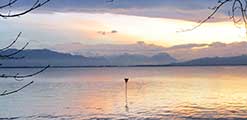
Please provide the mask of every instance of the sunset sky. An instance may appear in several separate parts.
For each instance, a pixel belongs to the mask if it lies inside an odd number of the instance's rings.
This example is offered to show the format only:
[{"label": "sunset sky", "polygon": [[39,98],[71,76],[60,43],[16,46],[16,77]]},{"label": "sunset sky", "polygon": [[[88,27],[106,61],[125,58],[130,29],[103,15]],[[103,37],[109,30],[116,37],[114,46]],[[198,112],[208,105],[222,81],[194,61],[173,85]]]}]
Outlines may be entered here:
[{"label": "sunset sky", "polygon": [[[226,13],[227,9],[227,6],[222,9],[215,17],[213,20],[205,24],[196,30],[188,32],[176,32],[182,30],[191,28],[196,25],[198,21],[203,19],[212,12],[212,11],[207,8],[214,6],[217,2],[217,0],[137,0],[117,0],[113,3],[109,3],[104,0],[52,0],[49,4],[40,9],[37,10],[32,13],[18,18],[2,19],[0,21],[1,29],[0,27],[1,38],[4,43],[8,43],[12,39],[21,31],[23,32],[21,39],[16,46],[24,44],[22,42],[30,41],[30,48],[52,48],[62,44],[67,44],[68,50],[71,46],[69,45],[76,42],[85,45],[118,44],[134,44],[140,41],[142,41],[148,44],[153,44],[159,46],[169,47],[177,45],[193,43],[196,44],[210,44],[214,42],[230,43],[235,42],[245,41],[245,29],[236,27],[228,18]],[[10,9],[15,9],[19,11],[31,5],[33,1],[31,0],[21,0],[18,4]]]}]

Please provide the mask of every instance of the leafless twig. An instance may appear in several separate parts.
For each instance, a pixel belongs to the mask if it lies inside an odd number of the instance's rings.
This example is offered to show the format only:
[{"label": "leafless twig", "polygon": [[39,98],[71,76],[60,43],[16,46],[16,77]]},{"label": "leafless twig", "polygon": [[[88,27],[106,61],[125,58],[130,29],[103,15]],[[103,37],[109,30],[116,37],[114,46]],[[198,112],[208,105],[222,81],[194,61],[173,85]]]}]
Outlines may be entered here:
[{"label": "leafless twig", "polygon": [[[8,50],[17,42],[20,37],[22,33],[23,32],[20,32],[15,39],[10,44],[5,47],[1,49],[0,50],[0,60],[3,59],[19,59],[25,57],[14,57],[21,52],[27,47],[29,43],[27,43],[20,49],[11,53],[7,53],[9,52]],[[24,15],[46,4],[52,0],[36,0],[31,7],[21,12],[15,13],[16,14],[11,14],[11,10],[6,14],[0,12],[0,17],[4,18],[17,17]],[[32,77],[39,74],[43,72],[51,66],[47,66],[45,67],[39,71],[31,74],[25,75],[21,75],[18,73],[14,75],[8,75],[4,74],[0,75],[0,78],[4,78],[4,79],[8,78],[12,78],[19,82],[21,82],[26,78]],[[34,83],[34,81],[32,81],[15,90],[10,91],[6,90],[2,93],[1,92],[0,96],[6,96],[12,94],[13,94],[20,91]],[[0,5],[0,10],[4,9],[8,7],[11,7],[16,4],[18,0],[9,0],[9,2],[2,5]]]},{"label": "leafless twig", "polygon": [[1,9],[11,6],[17,2],[19,0],[8,0],[10,1],[6,4],[0,6],[0,10]]},{"label": "leafless twig", "polygon": [[5,90],[2,94],[1,92],[0,96],[5,96],[16,93],[20,91],[34,83],[34,81],[32,81],[27,84],[18,89],[11,91]]},{"label": "leafless twig", "polygon": [[[4,74],[0,75],[0,78],[13,78],[18,81],[23,81],[24,78],[27,78],[32,77],[39,74],[43,72],[51,66],[46,66],[46,67],[37,72],[31,74],[25,75],[21,75],[18,73],[15,75],[8,75]],[[9,91],[5,90],[2,94],[1,92],[0,96],[4,96],[8,95],[13,94],[20,91],[25,88],[34,83],[34,81],[32,81],[27,84],[18,89],[11,91]],[[23,80],[20,80],[21,79]]]},{"label": "leafless twig", "polygon": [[1,49],[0,48],[0,52],[4,51],[8,49],[14,45],[21,35],[22,33],[21,31],[17,36],[15,40],[11,42],[12,43],[8,45],[8,46]]},{"label": "leafless twig", "polygon": [[[207,22],[215,16],[223,6],[227,4],[231,4],[231,7],[229,11],[228,12],[229,18],[233,21],[235,25],[243,23],[245,26],[246,32],[246,36],[247,34],[247,0],[218,0],[217,3],[217,5],[209,9],[213,10],[211,14],[203,20],[201,21],[195,26],[189,29],[182,30],[177,32],[185,32],[192,31],[200,27],[205,23]],[[240,15],[240,16],[237,14],[238,12]]]},{"label": "leafless twig", "polygon": [[0,75],[0,78],[12,78],[19,79],[32,77],[40,73],[41,73],[50,67],[49,65],[45,67],[41,70],[37,72],[31,74],[25,75],[15,74],[17,75],[8,75],[4,74]]},{"label": "leafless twig", "polygon": [[[30,8],[18,13],[12,14],[10,12],[6,14],[4,14],[0,13],[0,17],[4,18],[17,17],[24,15],[36,9],[41,7],[42,6],[46,4],[50,1],[52,0],[47,0],[40,2],[40,0],[36,0],[36,2],[34,2],[34,4]],[[2,9],[10,6],[15,4],[18,0],[11,1],[11,0],[10,1],[9,3],[2,6],[0,6],[0,9]]]}]

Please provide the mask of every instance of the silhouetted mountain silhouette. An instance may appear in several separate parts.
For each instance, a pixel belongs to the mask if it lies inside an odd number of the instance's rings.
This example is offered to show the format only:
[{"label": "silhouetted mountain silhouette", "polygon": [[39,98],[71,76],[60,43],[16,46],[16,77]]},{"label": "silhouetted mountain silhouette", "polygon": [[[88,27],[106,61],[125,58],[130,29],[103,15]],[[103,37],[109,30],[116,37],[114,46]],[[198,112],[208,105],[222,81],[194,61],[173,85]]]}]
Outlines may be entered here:
[{"label": "silhouetted mountain silhouette", "polygon": [[[149,56],[134,54],[125,54],[114,56],[91,57],[87,57],[79,55],[74,55],[67,53],[61,53],[53,51],[46,49],[39,49],[35,50],[25,50],[14,56],[16,57],[20,57],[24,56],[26,58],[15,60],[16,59],[10,60],[2,60],[1,62],[3,65],[3,67],[11,66],[9,67],[20,66],[43,66],[48,64],[52,66],[120,66],[139,65],[151,65],[168,64],[174,62],[176,62],[176,59],[170,56],[169,54],[165,53],[161,53],[153,56]],[[16,49],[11,49],[7,51],[6,50],[5,54],[11,53],[17,51]]]},{"label": "silhouetted mountain silhouette", "polygon": [[196,66],[209,66],[216,65],[214,66],[221,65],[247,65],[247,55],[243,55],[241,56],[225,57],[219,57],[203,58],[197,59],[185,62],[177,63],[172,65],[181,65]]}]

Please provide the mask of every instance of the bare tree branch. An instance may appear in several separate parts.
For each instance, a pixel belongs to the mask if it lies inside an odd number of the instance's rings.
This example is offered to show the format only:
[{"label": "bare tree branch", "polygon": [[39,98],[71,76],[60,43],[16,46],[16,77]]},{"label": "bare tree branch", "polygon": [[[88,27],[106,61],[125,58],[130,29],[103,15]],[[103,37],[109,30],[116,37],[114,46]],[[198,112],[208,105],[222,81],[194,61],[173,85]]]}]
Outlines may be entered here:
[{"label": "bare tree branch", "polygon": [[[176,31],[179,32],[185,32],[192,31],[200,27],[205,23],[207,22],[214,17],[217,12],[218,14],[218,12],[224,5],[228,3],[232,3],[231,6],[231,7],[228,13],[230,17],[230,18],[236,26],[239,24],[244,24],[246,32],[246,38],[247,36],[247,0],[218,0],[217,5],[212,8],[209,8],[213,10],[213,11],[208,17],[203,20],[199,22],[199,24],[189,29],[187,29],[180,31]],[[238,16],[237,12],[239,12],[240,16]]]},{"label": "bare tree branch", "polygon": [[21,75],[18,73],[15,75],[8,75],[4,74],[0,75],[0,78],[12,78],[19,79],[32,77],[39,74],[43,72],[51,66],[49,65],[45,67],[39,71],[31,74],[25,75]]},{"label": "bare tree branch", "polygon": [[1,55],[0,53],[0,59],[20,59],[24,58],[24,56],[20,57],[14,57],[14,55],[16,55],[23,51],[28,45],[30,43],[26,43],[22,48],[12,53],[5,55]]},{"label": "bare tree branch", "polygon": [[[50,1],[52,0],[46,0],[42,2],[39,1],[41,0],[36,0],[36,1],[33,5],[33,6],[26,10],[22,12],[13,14],[10,14],[10,12],[7,14],[0,14],[0,17],[7,18],[14,17],[18,17],[26,14],[36,9],[41,7],[42,6],[46,4]],[[16,0],[8,4],[2,6],[2,8],[3,8],[13,5],[17,1],[19,0]]]},{"label": "bare tree branch", "polygon": [[11,91],[9,91],[5,90],[2,94],[1,92],[0,96],[5,96],[16,93],[20,91],[34,83],[34,81],[32,81],[27,84],[18,89]]},{"label": "bare tree branch", "polygon": [[[39,74],[43,72],[51,66],[48,66],[39,71],[32,74],[24,75],[19,75],[19,73],[18,73],[15,75],[8,75],[2,74],[0,77],[1,78],[14,78],[15,80],[21,82],[19,81],[23,81],[23,77],[24,78],[32,77]],[[0,94],[0,96],[5,96],[16,93],[29,86],[35,82],[33,81],[32,81],[27,84],[18,89],[11,91],[9,91],[5,90],[4,92]]]},{"label": "bare tree branch", "polygon": [[0,59],[20,59],[24,58],[24,56],[20,57],[14,57],[12,56],[16,55],[25,49],[29,43],[27,43],[20,49],[12,53],[6,54],[2,54],[11,48],[17,41],[21,35],[22,33],[21,31],[17,36],[15,40],[10,43],[7,47],[0,49]]},{"label": "bare tree branch", "polygon": [[15,40],[11,42],[12,43],[7,46],[7,47],[0,49],[0,52],[4,51],[8,49],[14,45],[21,35],[22,33],[21,31],[17,36]]},{"label": "bare tree branch", "polygon": [[[32,74],[24,75],[19,75],[19,73],[18,73],[15,75],[8,75],[2,74],[0,77],[1,78],[13,78],[17,81],[19,82],[23,81],[24,78],[27,78],[32,77],[39,74],[43,72],[50,67],[49,64],[48,66],[39,71]],[[0,97],[3,96],[5,96],[16,93],[29,86],[35,82],[33,81],[32,81],[27,84],[23,86],[18,89],[11,91],[5,90],[2,94],[1,92]]]},{"label": "bare tree branch", "polygon": [[[22,33],[23,32],[20,32],[15,39],[10,44],[5,47],[1,49],[0,50],[0,60],[3,59],[16,59],[25,58],[23,57],[16,57],[14,56],[18,54],[21,52],[27,47],[29,43],[27,43],[20,49],[11,53],[8,53],[7,53],[9,49],[17,42],[20,37]],[[11,10],[7,13],[9,14],[4,14],[0,13],[0,17],[5,18],[14,17],[18,17],[26,14],[46,4],[52,0],[43,0],[41,3],[40,0],[36,0],[36,2],[30,8],[18,13],[12,14],[11,15]],[[4,78],[4,79],[8,78],[12,78],[19,82],[23,81],[25,77],[26,78],[32,77],[39,74],[43,72],[50,67],[49,65],[38,71],[31,74],[23,75],[21,75],[18,73],[14,75],[8,75],[4,74],[0,75],[0,78]],[[5,96],[16,93],[20,91],[34,83],[34,80],[15,90],[10,91],[6,90],[2,93],[1,92],[0,96]],[[16,4],[18,0],[9,0],[9,2],[3,5],[0,5],[0,9],[3,9],[8,7],[12,7],[12,5]],[[4,54],[5,51],[7,54]]]},{"label": "bare tree branch", "polygon": [[1,9],[11,6],[17,2],[19,0],[9,0],[9,2],[7,4],[0,6],[0,10]]},{"label": "bare tree branch", "polygon": [[205,23],[211,19],[212,19],[215,14],[219,11],[221,7],[227,3],[228,2],[233,0],[225,0],[223,1],[219,0],[218,3],[218,5],[213,7],[214,8],[209,8],[213,10],[213,11],[208,17],[203,20],[199,22],[199,24],[189,29],[181,30],[183,31],[177,31],[179,32],[183,32],[192,31],[200,27]]},{"label": "bare tree branch", "polygon": [[114,0],[107,0],[106,2],[110,3],[114,2]]}]

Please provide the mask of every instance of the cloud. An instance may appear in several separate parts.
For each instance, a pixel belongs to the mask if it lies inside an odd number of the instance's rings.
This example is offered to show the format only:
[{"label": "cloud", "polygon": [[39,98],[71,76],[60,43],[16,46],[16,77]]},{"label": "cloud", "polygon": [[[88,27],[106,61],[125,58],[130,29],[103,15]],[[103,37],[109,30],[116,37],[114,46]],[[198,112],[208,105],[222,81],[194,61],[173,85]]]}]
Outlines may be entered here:
[{"label": "cloud", "polygon": [[113,30],[109,32],[105,31],[98,31],[97,33],[102,35],[115,34],[119,32],[117,30]]},{"label": "cloud", "polygon": [[[116,0],[112,3],[106,2],[109,0],[52,0],[50,3],[44,6],[38,10],[39,12],[44,11],[48,13],[59,12],[76,12],[99,13],[109,13],[120,14],[131,15],[151,17],[173,18],[178,19],[194,20],[197,21],[202,18],[209,14],[211,12],[208,8],[215,5],[218,2],[215,0],[185,0],[187,1],[181,0]],[[34,0],[20,0],[17,5],[11,8],[14,9],[14,8],[19,9],[32,6],[32,4],[36,1]],[[0,1],[0,5],[1,4],[9,0],[2,0],[4,1]]]},{"label": "cloud", "polygon": [[111,33],[118,33],[118,31],[116,30],[112,30]]}]

